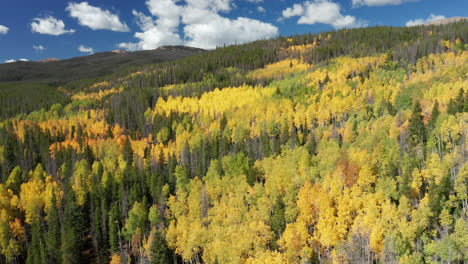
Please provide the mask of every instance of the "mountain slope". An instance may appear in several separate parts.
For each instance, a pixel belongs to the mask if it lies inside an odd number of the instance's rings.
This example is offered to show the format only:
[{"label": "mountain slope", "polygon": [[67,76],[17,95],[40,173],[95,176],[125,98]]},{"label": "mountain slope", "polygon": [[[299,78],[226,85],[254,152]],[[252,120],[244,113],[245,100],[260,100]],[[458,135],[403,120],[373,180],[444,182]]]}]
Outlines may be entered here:
[{"label": "mountain slope", "polygon": [[[265,40],[217,49],[175,61],[136,68],[103,77],[96,81],[85,80],[73,82],[60,88],[45,86],[41,90],[29,87],[26,101],[0,90],[0,113],[11,110],[0,123],[0,262],[102,263],[151,263],[314,263],[468,263],[468,140],[468,23],[453,23],[439,26],[402,28],[384,27],[343,30]],[[35,103],[32,113],[20,108],[26,102]],[[41,93],[51,93],[41,104]]]},{"label": "mountain slope", "polygon": [[0,82],[12,82],[25,81],[61,83],[65,83],[74,80],[94,78],[110,74],[130,66],[138,66],[176,60],[205,51],[201,49],[181,46],[168,46],[152,50],[132,52],[105,52],[63,60],[43,62],[19,62],[4,64],[0,64]]},{"label": "mountain slope", "polygon": [[434,25],[443,25],[456,22],[464,21],[468,21],[468,18],[466,17],[451,17],[453,18],[448,18],[435,21],[426,23],[424,24],[425,26]]}]

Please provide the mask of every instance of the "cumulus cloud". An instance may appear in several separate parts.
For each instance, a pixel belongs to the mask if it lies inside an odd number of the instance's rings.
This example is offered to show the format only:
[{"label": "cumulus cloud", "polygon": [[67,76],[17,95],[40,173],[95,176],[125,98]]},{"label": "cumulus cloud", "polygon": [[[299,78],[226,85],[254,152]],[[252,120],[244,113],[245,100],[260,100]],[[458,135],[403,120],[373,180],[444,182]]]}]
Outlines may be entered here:
[{"label": "cumulus cloud", "polygon": [[4,35],[8,33],[9,29],[8,27],[1,25],[0,26],[0,35],[4,34],[2,35]]},{"label": "cumulus cloud", "polygon": [[11,63],[15,62],[20,61],[26,62],[30,60],[23,58],[17,60],[13,59],[5,60],[4,63]]},{"label": "cumulus cloud", "polygon": [[176,4],[176,2],[172,0],[148,0],[146,4],[150,13],[158,19],[154,20],[152,17],[144,15],[144,13],[133,10],[133,15],[137,18],[137,23],[143,32],[136,32],[134,36],[141,41],[134,43],[121,43],[117,45],[120,47],[129,50],[139,50],[152,49],[166,45],[181,45],[183,42],[177,32],[178,27],[180,23],[180,17],[182,13],[182,8]]},{"label": "cumulus cloud", "polygon": [[144,13],[133,10],[132,13],[135,17],[137,19],[137,23],[141,30],[146,31],[156,26],[156,22],[154,21],[152,17],[146,16]]},{"label": "cumulus cloud", "polygon": [[34,33],[53,35],[56,36],[69,33],[73,33],[76,31],[73,29],[67,30],[66,31],[64,22],[51,16],[46,16],[48,17],[40,18],[34,18],[32,23],[31,24],[31,31]]},{"label": "cumulus cloud", "polygon": [[420,18],[412,20],[409,20],[405,25],[408,27],[415,26],[423,24],[428,23],[439,20],[443,19],[447,18],[446,17],[442,15],[438,15],[430,14],[431,15],[427,18],[426,19]]},{"label": "cumulus cloud", "polygon": [[248,18],[240,17],[234,20],[232,20],[220,16],[208,23],[194,24],[187,25],[184,29],[185,36],[187,40],[186,45],[210,49],[218,47],[216,46],[244,43],[256,40],[260,38],[268,38],[276,36],[278,34],[278,30],[275,26],[256,20]]},{"label": "cumulus cloud", "polygon": [[290,18],[295,16],[299,16],[298,24],[310,24],[321,23],[330,25],[337,29],[342,28],[350,28],[367,26],[367,24],[363,22],[358,20],[354,17],[349,15],[342,15],[340,5],[336,3],[325,0],[316,0],[314,1],[307,1],[302,4],[295,4],[291,7],[284,10],[282,14],[283,15],[282,19]]},{"label": "cumulus cloud", "polygon": [[368,6],[375,6],[394,5],[399,5],[406,2],[413,2],[418,0],[352,0],[352,3],[353,7]]},{"label": "cumulus cloud", "polygon": [[168,45],[179,45],[183,44],[183,43],[178,34],[161,30],[157,26],[143,32],[138,32],[134,34],[136,38],[141,40],[137,43],[120,43],[118,46],[121,48],[126,49],[132,51],[139,50],[143,50],[154,49],[161,46]]},{"label": "cumulus cloud", "polygon": [[[232,7],[232,0],[186,0],[187,4],[187,6],[199,9],[209,10],[215,12],[223,11],[226,12],[230,11]],[[157,0],[152,0],[155,1]]]},{"label": "cumulus cloud", "polygon": [[66,9],[69,13],[71,17],[78,19],[79,25],[86,26],[94,30],[109,30],[123,32],[128,32],[129,30],[128,26],[124,23],[120,21],[120,18],[116,15],[107,10],[103,10],[100,8],[89,5],[88,2],[74,3],[72,2],[68,4]]},{"label": "cumulus cloud", "polygon": [[278,28],[269,23],[267,23],[257,20],[244,17],[239,17],[235,19],[231,19],[223,17],[212,10],[206,9],[201,9],[196,6],[190,6],[185,7],[182,20],[185,25],[184,30],[186,45],[210,49],[214,48],[218,46],[244,43],[260,39],[273,37],[278,34]]},{"label": "cumulus cloud", "polygon": [[[230,12],[233,7],[232,0],[187,0],[183,3],[177,0],[148,0],[146,3],[149,11],[153,17],[146,16],[145,14],[137,11],[132,11],[142,32],[135,33],[135,38],[139,39],[139,42],[121,43],[117,46],[130,50],[153,49],[165,45],[187,45],[202,48],[210,49],[227,44],[243,43],[259,39],[272,37],[278,35],[278,29],[273,25],[249,18],[241,17],[234,19],[223,17],[220,13]],[[183,29],[184,36],[183,40],[178,30],[181,24]]]},{"label": "cumulus cloud", "polygon": [[288,8],[283,11],[282,14],[284,18],[289,18],[295,16],[300,16],[304,14],[304,7],[300,4],[294,4],[293,7]]},{"label": "cumulus cloud", "polygon": [[87,53],[92,53],[94,52],[93,48],[84,46],[85,45],[80,45],[78,49],[80,52]]},{"label": "cumulus cloud", "polygon": [[161,31],[174,32],[179,25],[180,21],[180,16],[183,10],[182,7],[178,6],[174,0],[148,0],[146,4],[150,12],[153,16],[157,17],[155,24]]},{"label": "cumulus cloud", "polygon": [[262,13],[266,12],[265,8],[261,7],[263,6],[258,6],[257,9],[257,11]]},{"label": "cumulus cloud", "polygon": [[34,45],[33,45],[33,49],[37,52],[43,52],[43,51],[47,49],[43,46],[41,45],[36,46]]}]

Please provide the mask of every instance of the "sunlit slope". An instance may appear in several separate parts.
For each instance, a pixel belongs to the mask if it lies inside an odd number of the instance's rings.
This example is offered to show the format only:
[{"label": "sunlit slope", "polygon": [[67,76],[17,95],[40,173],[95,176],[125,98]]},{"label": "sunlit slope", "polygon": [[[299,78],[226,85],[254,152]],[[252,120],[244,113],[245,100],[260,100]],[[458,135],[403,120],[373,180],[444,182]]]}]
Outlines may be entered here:
[{"label": "sunlit slope", "polygon": [[[467,161],[468,103],[468,47],[463,40],[468,29],[458,24],[445,27],[422,27],[407,29],[360,29],[263,41],[220,49],[179,61],[110,76],[91,84],[87,81],[63,86],[59,91],[66,96],[53,104],[48,103],[39,110],[17,115],[0,122],[0,253],[3,262],[34,263],[112,262],[207,263],[460,263],[468,262],[468,165]],[[353,37],[362,34],[380,34],[378,30],[388,30],[405,41],[395,41],[394,48],[384,47],[379,40],[365,40],[371,53],[360,55]],[[16,111],[13,99],[5,95],[9,111]],[[349,45],[338,45],[338,38],[349,38]]]}]

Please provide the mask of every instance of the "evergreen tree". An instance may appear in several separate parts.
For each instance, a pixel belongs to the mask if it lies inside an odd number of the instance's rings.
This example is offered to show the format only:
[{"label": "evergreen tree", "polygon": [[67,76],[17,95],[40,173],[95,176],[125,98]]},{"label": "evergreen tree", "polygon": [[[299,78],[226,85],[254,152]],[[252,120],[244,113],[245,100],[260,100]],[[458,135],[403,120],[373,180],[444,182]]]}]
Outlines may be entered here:
[{"label": "evergreen tree", "polygon": [[3,169],[3,179],[1,179],[3,183],[5,183],[10,172],[15,166],[17,163],[17,159],[16,155],[18,147],[16,135],[14,133],[10,133],[8,130],[6,139],[6,143],[4,146],[4,157],[3,159],[5,163],[4,162]]},{"label": "evergreen tree", "polygon": [[31,244],[26,262],[29,264],[29,263],[34,264],[44,264],[48,263],[45,250],[45,244],[42,237],[41,226],[40,219],[35,219],[32,224],[31,229]]},{"label": "evergreen tree", "polygon": [[108,223],[109,227],[109,242],[111,254],[119,251],[119,236],[118,211],[118,207],[115,205],[113,205],[109,213],[109,219]]},{"label": "evergreen tree", "polygon": [[465,95],[464,101],[463,112],[468,112],[468,92],[466,92]]},{"label": "evergreen tree", "polygon": [[47,252],[49,256],[49,263],[59,263],[60,255],[60,224],[58,216],[57,202],[56,200],[55,191],[53,191],[51,202],[51,207],[48,214],[47,219],[47,226],[48,228],[46,234],[46,238]]},{"label": "evergreen tree", "polygon": [[76,200],[75,195],[69,183],[67,183],[65,189],[65,206],[63,218],[63,224],[61,232],[61,258],[63,264],[71,264],[80,263],[81,255],[81,240],[79,232],[81,231],[80,227],[81,225],[79,208],[76,204]]},{"label": "evergreen tree", "polygon": [[94,162],[95,159],[91,149],[89,145],[87,143],[84,149],[84,152],[85,158],[87,161],[90,167],[91,166],[92,166]]},{"label": "evergreen tree", "polygon": [[412,114],[409,121],[409,129],[408,127],[410,138],[410,142],[412,146],[414,146],[420,143],[424,143],[425,141],[425,127],[423,121],[423,116],[421,106],[419,102],[420,101],[416,101],[413,107]]},{"label": "evergreen tree", "polygon": [[462,89],[460,89],[459,92],[458,96],[457,96],[455,101],[457,106],[457,112],[463,112],[464,108],[464,90]]},{"label": "evergreen tree", "polygon": [[452,99],[451,99],[448,104],[447,109],[447,113],[451,115],[455,115],[458,111],[458,106],[456,102]]},{"label": "evergreen tree", "polygon": [[428,135],[434,129],[438,118],[440,116],[439,107],[438,101],[436,100],[433,107],[430,118],[428,122],[427,129]]},{"label": "evergreen tree", "polygon": [[133,162],[133,149],[132,149],[130,140],[128,136],[128,134],[125,138],[125,144],[124,142],[123,152],[124,158],[128,165],[131,165]]},{"label": "evergreen tree", "polygon": [[310,155],[315,155],[316,153],[317,143],[315,139],[315,137],[312,133],[311,136],[310,135],[309,140],[307,144],[306,145],[308,151]]},{"label": "evergreen tree", "polygon": [[273,207],[273,209],[271,221],[271,227],[274,232],[275,232],[276,238],[276,240],[280,238],[286,226],[285,213],[285,206],[281,197],[277,197],[276,201]]},{"label": "evergreen tree", "polygon": [[187,184],[188,184],[190,179],[189,170],[188,168],[180,166],[177,166],[175,170],[174,175],[177,181],[177,188],[181,188],[184,189]]},{"label": "evergreen tree", "polygon": [[168,253],[168,249],[164,239],[160,231],[156,230],[153,234],[150,250],[150,263],[153,264],[166,264],[171,262],[169,262]]}]

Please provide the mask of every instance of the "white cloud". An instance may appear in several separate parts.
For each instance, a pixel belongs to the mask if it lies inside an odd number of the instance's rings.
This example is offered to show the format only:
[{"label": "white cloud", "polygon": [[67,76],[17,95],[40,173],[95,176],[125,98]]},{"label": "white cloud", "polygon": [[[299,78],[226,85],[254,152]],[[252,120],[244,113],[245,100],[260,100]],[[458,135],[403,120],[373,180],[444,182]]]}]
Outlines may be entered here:
[{"label": "white cloud", "polygon": [[315,0],[313,1],[307,1],[302,4],[295,4],[292,8],[288,8],[283,11],[283,17],[280,19],[289,18],[295,16],[299,16],[298,24],[310,24],[321,23],[330,25],[337,29],[342,28],[346,28],[363,27],[368,25],[362,21],[358,21],[355,17],[348,15],[341,15],[340,5],[336,3],[325,0]]},{"label": "white cloud", "polygon": [[21,61],[26,62],[30,60],[23,58],[22,58],[17,60],[13,59],[5,60],[4,63],[11,63]]},{"label": "white cloud", "polygon": [[[259,39],[272,37],[278,35],[278,29],[273,25],[256,20],[243,17],[235,19],[225,18],[218,13],[223,12],[230,12],[233,7],[232,0],[187,0],[183,3],[178,0],[149,0],[146,2],[149,12],[156,18],[149,17],[142,13],[137,11],[132,11],[142,32],[135,33],[135,38],[139,39],[139,42],[121,43],[117,46],[130,50],[153,49],[165,45],[187,45],[195,47],[211,49],[226,44],[243,43]],[[178,30],[181,23],[184,35],[183,40]]]},{"label": "white cloud", "polygon": [[394,5],[399,5],[406,2],[413,2],[418,0],[352,0],[352,3],[353,7],[368,6],[375,6]]},{"label": "white cloud", "polygon": [[300,16],[304,14],[304,7],[300,4],[294,4],[292,8],[291,7],[286,9],[282,12],[283,17],[285,18],[289,18],[295,16]]},{"label": "white cloud", "polygon": [[208,23],[213,20],[217,18],[219,16],[217,12],[214,12],[207,9],[202,9],[191,6],[187,6],[182,10],[184,11],[182,15],[182,23],[188,25],[195,24]]},{"label": "white cloud", "polygon": [[427,18],[426,19],[420,18],[412,20],[409,20],[405,25],[408,27],[415,26],[431,22],[443,19],[447,18],[446,17],[442,15],[438,15],[430,14],[431,15]]},{"label": "white cloud", "polygon": [[147,0],[146,4],[150,12],[153,16],[158,17],[157,22],[159,26],[168,29],[174,29],[179,26],[180,16],[183,9],[175,3],[178,1],[170,0]]},{"label": "white cloud", "polygon": [[2,34],[4,35],[8,33],[9,29],[8,27],[1,25],[0,26],[0,35]]},{"label": "white cloud", "polygon": [[79,25],[86,26],[94,30],[108,30],[124,32],[128,32],[129,30],[128,26],[124,23],[120,21],[119,17],[107,10],[103,10],[100,8],[89,5],[88,2],[75,3],[72,2],[68,4],[66,9],[69,13],[71,17],[78,19]]},{"label": "white cloud", "polygon": [[222,11],[227,12],[231,10],[232,6],[231,1],[233,0],[186,0],[187,6],[199,9],[210,10],[208,11],[217,12]]},{"label": "white cloud", "polygon": [[156,20],[140,12],[133,10],[133,15],[137,18],[137,23],[143,32],[136,32],[134,37],[140,40],[138,43],[122,43],[118,44],[118,47],[133,51],[136,50],[154,49],[161,46],[168,45],[181,45],[183,42],[177,33],[177,29],[180,23],[180,17],[182,13],[182,8],[176,4],[176,1],[172,0],[148,0],[146,4],[151,14],[157,18]]},{"label": "white cloud", "polygon": [[94,52],[93,48],[84,46],[85,45],[80,45],[78,49],[80,52],[87,53],[92,53]]},{"label": "white cloud", "polygon": [[76,31],[72,29],[68,30],[65,29],[65,25],[63,21],[50,16],[47,17],[41,18],[34,18],[32,23],[31,24],[31,31],[34,33],[53,35],[56,36],[68,33],[73,33]]},{"label": "white cloud", "polygon": [[33,45],[33,49],[37,52],[41,52],[45,50],[47,49],[43,46],[41,45],[36,46],[34,45]]},{"label": "white cloud", "polygon": [[144,13],[133,10],[132,13],[136,18],[137,19],[137,23],[141,30],[146,31],[156,26],[156,22],[151,18],[153,17],[146,16]]},{"label": "white cloud", "polygon": [[264,38],[268,38],[276,36],[278,33],[278,29],[273,25],[249,18],[240,17],[235,20],[232,20],[219,16],[217,18],[208,23],[195,24],[187,25],[184,29],[185,36],[187,40],[186,44],[190,46],[199,47],[207,49],[211,49],[225,44],[228,45],[244,43]]},{"label": "white cloud", "polygon": [[261,7],[263,6],[258,6],[257,9],[257,11],[262,13],[266,12],[265,8]]},{"label": "white cloud", "polygon": [[141,40],[137,43],[122,43],[118,44],[119,47],[125,49],[132,51],[139,50],[143,50],[154,49],[161,46],[170,45],[182,45],[183,43],[178,34],[161,30],[157,26],[147,30],[143,32],[138,32],[134,34],[136,38]]}]

